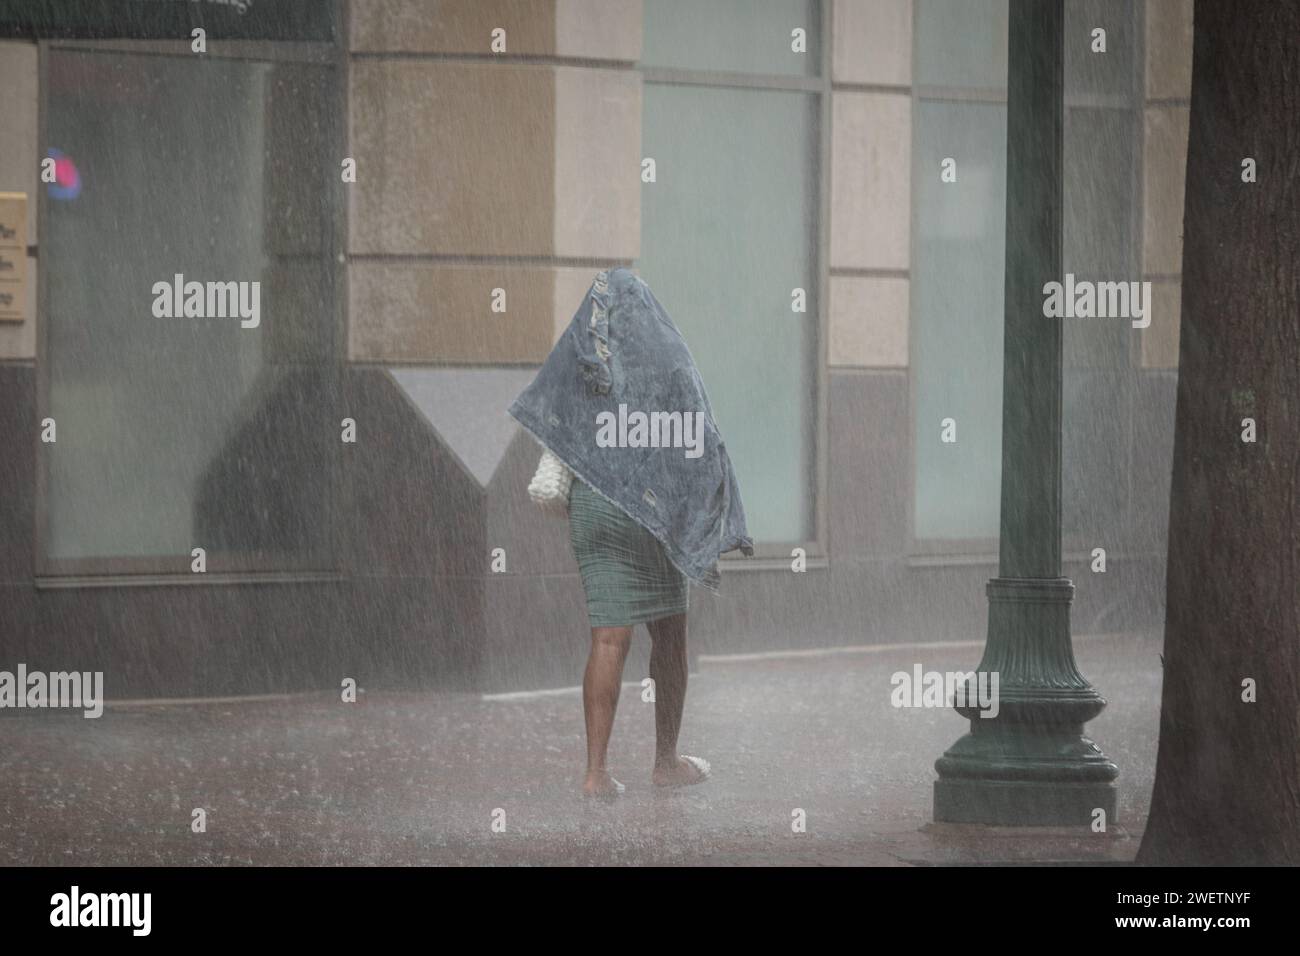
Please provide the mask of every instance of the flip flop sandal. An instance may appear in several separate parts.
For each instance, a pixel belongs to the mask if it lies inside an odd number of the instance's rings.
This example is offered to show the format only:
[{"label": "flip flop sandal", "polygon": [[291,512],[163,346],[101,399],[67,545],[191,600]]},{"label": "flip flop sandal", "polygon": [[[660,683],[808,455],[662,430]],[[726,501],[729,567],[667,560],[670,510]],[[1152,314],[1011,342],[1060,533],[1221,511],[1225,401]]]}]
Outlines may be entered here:
[{"label": "flip flop sandal", "polygon": [[711,772],[709,762],[703,758],[687,755],[678,756],[696,769],[696,776],[692,779],[666,784],[656,784],[665,789],[669,789],[698,784],[703,782],[709,778]]}]

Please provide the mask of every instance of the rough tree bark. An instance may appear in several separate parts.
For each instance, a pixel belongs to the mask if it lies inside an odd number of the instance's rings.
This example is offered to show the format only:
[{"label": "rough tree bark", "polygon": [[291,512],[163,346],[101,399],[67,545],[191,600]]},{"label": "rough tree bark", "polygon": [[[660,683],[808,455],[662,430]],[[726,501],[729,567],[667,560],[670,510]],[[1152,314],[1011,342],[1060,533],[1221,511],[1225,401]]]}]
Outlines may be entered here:
[{"label": "rough tree bark", "polygon": [[[1300,863],[1300,478],[1300,3],[1295,0],[1195,0],[1194,51],[1185,201],[1180,357],[1169,531],[1163,692],[1158,758],[1151,813],[1137,862],[1189,865]],[[1244,418],[1256,420],[1257,443],[1242,442]],[[1242,182],[1245,158],[1257,163],[1257,182]],[[1243,703],[1243,680],[1257,684],[1257,703]]]}]

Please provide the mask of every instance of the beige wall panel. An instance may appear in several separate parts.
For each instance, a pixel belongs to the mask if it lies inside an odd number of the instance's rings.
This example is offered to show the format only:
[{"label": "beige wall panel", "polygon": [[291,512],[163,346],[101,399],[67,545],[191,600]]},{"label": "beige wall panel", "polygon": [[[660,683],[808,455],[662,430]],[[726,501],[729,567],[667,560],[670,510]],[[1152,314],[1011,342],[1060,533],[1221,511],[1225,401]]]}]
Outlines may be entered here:
[{"label": "beige wall panel", "polygon": [[912,81],[911,57],[913,12],[911,0],[835,0],[833,16],[832,77],[833,82],[910,86]]},{"label": "beige wall panel", "polygon": [[1193,29],[1193,0],[1147,0],[1145,9],[1146,23],[1146,95],[1149,99],[1185,99],[1190,97]]},{"label": "beige wall panel", "polygon": [[39,176],[39,159],[37,138],[38,94],[37,48],[34,43],[0,41],[0,128],[0,192],[22,192],[28,195],[27,237],[24,245],[37,245],[37,231],[36,198]]},{"label": "beige wall panel", "polygon": [[[541,363],[551,349],[554,333],[555,274],[550,268],[498,265],[393,264],[361,261],[349,266],[349,360],[392,363]],[[493,288],[506,290],[506,313],[491,311]]]},{"label": "beige wall panel", "polygon": [[418,52],[491,54],[492,31],[499,27],[506,31],[506,51],[503,55],[550,55],[555,53],[556,19],[556,0],[354,0],[350,5],[349,40],[354,52]]},{"label": "beige wall panel", "polygon": [[831,249],[831,268],[909,268],[911,199],[910,183],[911,103],[907,94],[833,93]]},{"label": "beige wall panel", "polygon": [[1146,109],[1145,120],[1144,173],[1144,230],[1143,234],[1144,270],[1146,274],[1175,274],[1181,271],[1184,192],[1189,113],[1186,107],[1154,107]]},{"label": "beige wall panel", "polygon": [[1181,284],[1175,281],[1152,281],[1152,309],[1150,326],[1141,331],[1141,365],[1146,368],[1177,368],[1179,363],[1179,342],[1181,295]]},{"label": "beige wall panel", "polygon": [[638,61],[642,55],[643,23],[642,0],[556,0],[555,50],[559,56],[631,61]]},{"label": "beige wall panel", "polygon": [[900,278],[832,277],[830,281],[829,350],[828,364],[832,366],[871,368],[904,368],[908,366],[909,280]]},{"label": "beige wall panel", "polygon": [[[28,195],[25,236],[19,237],[19,246],[37,245],[38,241],[37,191],[39,187],[37,46],[33,43],[0,41],[0,136],[0,192],[19,192]],[[0,359],[34,360],[36,352],[37,259],[25,257],[26,277],[25,318],[23,322],[0,322]]]},{"label": "beige wall panel", "polygon": [[553,240],[553,184],[556,130],[554,69],[547,66],[418,61],[362,61],[351,64],[352,154],[357,159],[357,182],[353,184],[349,221],[349,250],[358,254],[551,255]]},{"label": "beige wall panel", "polygon": [[561,67],[555,73],[555,114],[554,248],[556,256],[610,259],[632,259],[640,255],[640,170],[642,87],[639,73],[633,71]]},{"label": "beige wall panel", "polygon": [[575,313],[583,304],[585,295],[592,283],[596,273],[601,270],[597,267],[560,267],[555,270],[553,313],[554,319],[552,343],[558,340],[568,326]]}]

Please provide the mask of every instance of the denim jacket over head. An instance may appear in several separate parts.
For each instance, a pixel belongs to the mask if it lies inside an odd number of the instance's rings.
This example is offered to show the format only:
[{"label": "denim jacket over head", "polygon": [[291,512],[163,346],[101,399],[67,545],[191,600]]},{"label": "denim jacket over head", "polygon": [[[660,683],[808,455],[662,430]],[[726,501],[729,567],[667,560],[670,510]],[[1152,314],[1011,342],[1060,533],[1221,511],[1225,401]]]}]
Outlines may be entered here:
[{"label": "denim jacket over head", "polygon": [[661,542],[669,559],[688,577],[715,592],[721,579],[716,564],[721,554],[738,549],[752,556],[739,489],[703,383],[683,337],[644,281],[625,268],[599,272],[568,326],[533,381],[510,406],[508,413],[591,487],[648,530]]}]

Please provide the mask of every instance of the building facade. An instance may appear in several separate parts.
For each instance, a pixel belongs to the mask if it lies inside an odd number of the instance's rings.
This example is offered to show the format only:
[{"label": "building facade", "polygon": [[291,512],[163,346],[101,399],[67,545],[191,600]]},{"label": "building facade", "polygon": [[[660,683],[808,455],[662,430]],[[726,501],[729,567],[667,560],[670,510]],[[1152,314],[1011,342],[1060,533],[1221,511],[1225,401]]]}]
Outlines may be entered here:
[{"label": "building facade", "polygon": [[[0,4],[0,209],[27,234],[4,247],[22,303],[0,319],[0,659],[47,669],[103,670],[110,697],[257,693],[336,686],[346,676],[370,684],[499,691],[574,684],[588,640],[581,590],[564,523],[539,514],[524,494],[539,450],[504,414],[573,314],[597,269],[631,265],[654,290],[690,342],[740,481],[757,555],[724,558],[722,594],[693,591],[691,631],[700,654],[984,637],[984,582],[998,570],[1008,0],[356,0],[283,6],[260,22],[259,4],[161,3],[127,29],[83,15],[34,25]],[[1146,316],[1065,319],[1064,569],[1075,583],[1074,632],[1150,632],[1160,628],[1178,335],[1182,204],[1192,40],[1191,0],[1067,0],[1065,263],[1077,281],[1151,283]],[[188,282],[203,288],[190,315]]]}]

